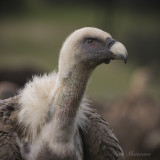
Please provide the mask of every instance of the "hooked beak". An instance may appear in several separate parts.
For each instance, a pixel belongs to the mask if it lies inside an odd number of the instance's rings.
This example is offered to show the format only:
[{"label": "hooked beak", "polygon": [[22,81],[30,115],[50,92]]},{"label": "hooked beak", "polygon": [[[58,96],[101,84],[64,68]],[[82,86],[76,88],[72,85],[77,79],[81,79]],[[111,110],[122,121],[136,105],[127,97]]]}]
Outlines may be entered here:
[{"label": "hooked beak", "polygon": [[127,61],[128,54],[126,49],[124,45],[121,43],[111,38],[107,38],[107,45],[109,49],[109,50],[111,53],[111,57],[109,58],[113,59],[124,60],[125,64]]}]

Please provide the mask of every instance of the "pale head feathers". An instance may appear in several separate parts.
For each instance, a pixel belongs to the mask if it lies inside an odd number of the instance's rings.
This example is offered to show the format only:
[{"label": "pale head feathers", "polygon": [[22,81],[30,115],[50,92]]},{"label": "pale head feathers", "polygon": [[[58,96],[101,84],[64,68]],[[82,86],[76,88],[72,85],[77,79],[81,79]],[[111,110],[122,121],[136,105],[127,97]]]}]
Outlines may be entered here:
[{"label": "pale head feathers", "polygon": [[[75,31],[67,37],[66,41],[64,42],[60,52],[60,54],[68,53],[70,54],[74,54],[74,52],[72,51],[76,50],[77,46],[79,45],[79,41],[84,38],[86,37],[91,38],[98,38],[104,41],[105,41],[107,37],[108,38],[110,37],[111,39],[111,35],[108,33],[97,28],[89,27],[86,27],[79,29]],[[59,61],[61,61],[60,58]]]},{"label": "pale head feathers", "polygon": [[89,27],[85,27],[80,29],[79,29],[75,31],[67,37],[67,38],[63,44],[63,45],[60,52],[59,60],[59,64],[58,69],[59,67],[59,73],[64,76],[66,76],[71,68],[72,67],[76,64],[77,64],[77,59],[78,61],[81,57],[82,54],[85,58],[85,55],[83,55],[82,44],[81,40],[82,40],[85,38],[98,38],[102,40],[102,41],[106,41],[106,38],[111,38],[111,35],[108,33],[97,28]]}]

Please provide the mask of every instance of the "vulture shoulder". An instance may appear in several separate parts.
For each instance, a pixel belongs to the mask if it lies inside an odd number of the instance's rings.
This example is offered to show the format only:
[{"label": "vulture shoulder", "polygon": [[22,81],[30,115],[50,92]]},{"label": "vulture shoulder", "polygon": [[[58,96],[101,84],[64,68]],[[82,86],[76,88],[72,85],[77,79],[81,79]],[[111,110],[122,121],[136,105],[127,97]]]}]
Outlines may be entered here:
[{"label": "vulture shoulder", "polygon": [[84,154],[84,159],[87,160],[115,160],[119,157],[121,157],[123,160],[123,152],[121,147],[117,139],[113,133],[107,122],[97,113],[93,110],[90,111],[85,113],[87,118],[85,126],[82,131],[81,129],[80,132],[80,133],[82,137]]},{"label": "vulture shoulder", "polygon": [[20,152],[20,149],[17,142],[16,137],[16,119],[19,108],[19,96],[17,96],[4,100],[0,100],[0,160],[21,160],[23,159]]}]

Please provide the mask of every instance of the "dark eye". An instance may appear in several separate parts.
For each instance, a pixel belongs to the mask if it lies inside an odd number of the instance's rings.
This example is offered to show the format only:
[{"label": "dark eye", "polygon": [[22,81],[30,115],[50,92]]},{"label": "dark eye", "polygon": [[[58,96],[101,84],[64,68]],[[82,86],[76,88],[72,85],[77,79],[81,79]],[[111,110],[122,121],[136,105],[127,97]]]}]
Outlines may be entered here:
[{"label": "dark eye", "polygon": [[91,39],[87,39],[86,41],[88,45],[93,46],[91,45],[95,45],[96,41],[97,40]]}]

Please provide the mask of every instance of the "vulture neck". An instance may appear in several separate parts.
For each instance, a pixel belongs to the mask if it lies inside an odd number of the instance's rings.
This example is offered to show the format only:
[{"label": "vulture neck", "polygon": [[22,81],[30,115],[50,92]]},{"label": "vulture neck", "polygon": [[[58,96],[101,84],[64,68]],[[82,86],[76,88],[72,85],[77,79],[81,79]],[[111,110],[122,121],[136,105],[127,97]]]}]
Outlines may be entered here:
[{"label": "vulture neck", "polygon": [[65,73],[65,77],[63,74],[59,73],[59,78],[57,82],[58,83],[57,85],[58,87],[55,93],[56,93],[53,100],[53,107],[55,108],[54,117],[53,115],[54,126],[57,134],[54,134],[55,139],[56,141],[66,143],[71,141],[72,140],[76,130],[76,125],[79,106],[84,95],[85,89],[89,78],[92,71],[92,69],[79,65],[74,65],[67,74],[67,76]]}]

